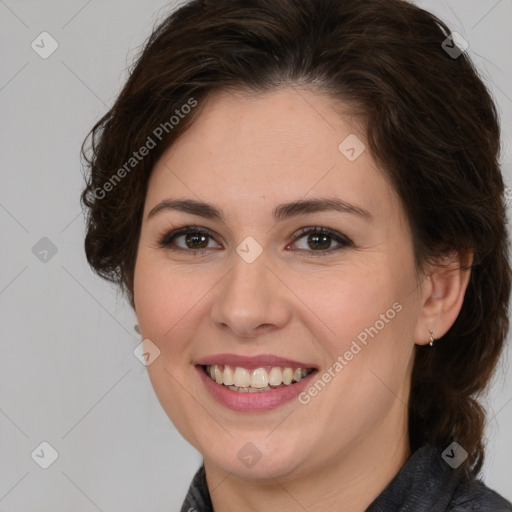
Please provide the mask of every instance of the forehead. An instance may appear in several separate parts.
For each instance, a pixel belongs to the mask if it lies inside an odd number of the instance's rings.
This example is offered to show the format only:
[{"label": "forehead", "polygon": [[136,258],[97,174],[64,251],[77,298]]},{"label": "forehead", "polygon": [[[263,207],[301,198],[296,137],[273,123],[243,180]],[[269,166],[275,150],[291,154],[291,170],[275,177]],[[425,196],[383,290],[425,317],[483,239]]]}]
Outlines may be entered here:
[{"label": "forehead", "polygon": [[384,209],[397,207],[397,199],[366,147],[359,120],[348,114],[343,115],[343,105],[325,96],[304,89],[284,88],[263,94],[247,94],[230,91],[220,91],[210,96],[206,102],[198,106],[200,113],[186,132],[166,150],[153,169],[148,190],[146,212],[158,202],[168,197],[194,197],[225,205],[234,204],[243,205],[246,211],[253,209],[260,210],[263,204],[257,204],[256,198],[277,203],[313,196],[318,197],[336,196],[353,203],[366,203],[365,208],[373,210],[372,214],[384,214]]},{"label": "forehead", "polygon": [[[359,126],[359,120],[344,110],[343,105],[323,95],[313,93],[309,90],[292,87],[285,87],[264,93],[253,93],[223,90],[214,92],[199,107],[200,114],[192,126],[168,151],[171,155],[178,146],[181,151],[191,144],[203,152],[207,152],[218,157],[259,157],[260,160],[265,158],[265,152],[271,153],[274,158],[281,155],[293,161],[302,156],[308,157],[308,163],[318,162],[328,156],[339,156],[338,146],[341,139],[351,134],[357,134],[360,139],[364,137]],[[320,155],[317,151],[320,147],[325,151]],[[198,136],[202,139],[198,148],[197,143]]]}]

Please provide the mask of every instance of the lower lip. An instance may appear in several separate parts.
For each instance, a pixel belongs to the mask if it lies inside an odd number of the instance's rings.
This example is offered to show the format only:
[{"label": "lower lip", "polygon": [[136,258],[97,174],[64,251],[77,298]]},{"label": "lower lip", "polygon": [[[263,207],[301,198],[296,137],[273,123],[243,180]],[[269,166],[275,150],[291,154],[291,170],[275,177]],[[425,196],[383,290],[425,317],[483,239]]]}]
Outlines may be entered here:
[{"label": "lower lip", "polygon": [[225,386],[217,383],[207,376],[202,366],[195,366],[206,388],[217,401],[223,405],[233,410],[240,412],[255,412],[268,411],[276,408],[288,402],[299,395],[307,386],[310,379],[318,372],[314,371],[297,383],[267,391],[257,392],[238,392],[229,389]]}]

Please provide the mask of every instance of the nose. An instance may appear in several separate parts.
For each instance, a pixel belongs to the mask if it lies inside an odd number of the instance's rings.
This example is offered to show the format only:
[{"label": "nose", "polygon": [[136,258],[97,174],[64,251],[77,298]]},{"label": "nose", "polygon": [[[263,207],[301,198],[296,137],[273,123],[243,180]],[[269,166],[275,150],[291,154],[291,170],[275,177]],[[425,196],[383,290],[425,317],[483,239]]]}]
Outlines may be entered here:
[{"label": "nose", "polygon": [[211,312],[212,321],[220,328],[239,338],[255,338],[271,331],[283,328],[291,317],[291,305],[288,300],[287,288],[278,277],[276,272],[269,265],[268,259],[262,253],[252,264],[245,261],[235,253],[233,258],[234,262],[232,269],[215,289],[215,294]]}]

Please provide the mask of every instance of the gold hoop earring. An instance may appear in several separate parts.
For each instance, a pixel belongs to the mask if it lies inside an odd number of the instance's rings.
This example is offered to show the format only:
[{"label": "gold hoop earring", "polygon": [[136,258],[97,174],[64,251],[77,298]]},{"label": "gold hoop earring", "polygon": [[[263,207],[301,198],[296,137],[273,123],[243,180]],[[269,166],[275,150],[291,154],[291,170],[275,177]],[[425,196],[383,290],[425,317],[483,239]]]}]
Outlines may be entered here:
[{"label": "gold hoop earring", "polygon": [[429,345],[432,346],[433,346],[434,340],[435,342],[434,334],[432,330],[429,330],[430,337],[429,340]]}]

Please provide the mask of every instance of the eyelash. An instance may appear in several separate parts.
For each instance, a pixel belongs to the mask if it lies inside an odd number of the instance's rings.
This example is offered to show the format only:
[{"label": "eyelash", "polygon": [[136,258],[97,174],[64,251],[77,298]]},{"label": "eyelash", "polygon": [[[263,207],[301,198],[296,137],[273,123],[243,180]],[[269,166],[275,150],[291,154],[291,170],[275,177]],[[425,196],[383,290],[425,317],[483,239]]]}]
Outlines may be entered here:
[{"label": "eyelash", "polygon": [[[353,247],[353,242],[346,237],[328,228],[320,227],[307,227],[300,230],[294,236],[293,243],[304,236],[311,234],[322,234],[327,235],[340,244],[340,246],[333,248],[315,251],[311,250],[299,249],[298,251],[309,253],[314,257],[323,257],[347,247]],[[160,239],[158,243],[158,248],[166,248],[170,250],[191,253],[198,256],[209,250],[208,248],[198,249],[171,248],[170,245],[179,236],[191,234],[200,234],[214,239],[213,234],[208,230],[204,228],[193,226],[186,226],[164,234]]]}]

